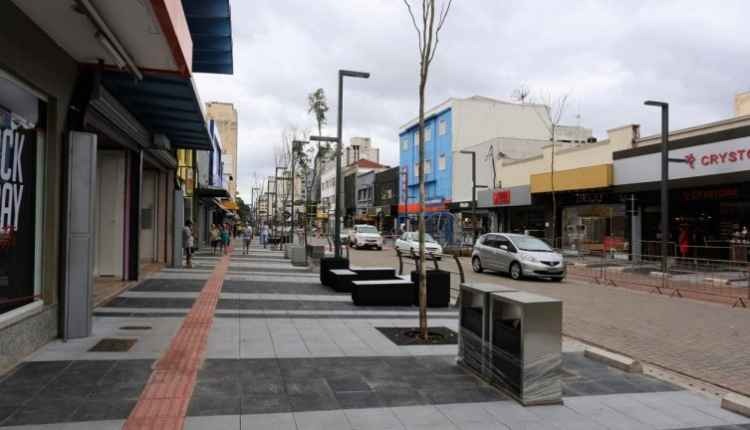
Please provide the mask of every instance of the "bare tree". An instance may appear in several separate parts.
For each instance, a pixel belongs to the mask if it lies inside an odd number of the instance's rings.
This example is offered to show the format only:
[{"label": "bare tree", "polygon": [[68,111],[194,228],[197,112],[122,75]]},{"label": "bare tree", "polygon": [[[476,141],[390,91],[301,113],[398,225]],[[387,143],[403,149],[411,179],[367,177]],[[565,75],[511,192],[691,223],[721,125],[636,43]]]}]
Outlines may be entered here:
[{"label": "bare tree", "polygon": [[[434,59],[439,41],[439,36],[451,7],[453,0],[447,0],[437,9],[435,0],[421,0],[421,5],[413,6],[409,0],[403,0],[409,14],[418,37],[418,43],[420,63],[419,106],[419,165],[418,169],[419,187],[419,215],[418,219],[419,233],[419,314],[420,336],[424,341],[428,339],[426,300],[425,246],[425,205],[426,195],[424,175],[425,147],[424,143],[425,115],[425,93],[431,64]],[[421,12],[418,19],[415,11]],[[412,3],[419,3],[419,0],[413,0]]]}]

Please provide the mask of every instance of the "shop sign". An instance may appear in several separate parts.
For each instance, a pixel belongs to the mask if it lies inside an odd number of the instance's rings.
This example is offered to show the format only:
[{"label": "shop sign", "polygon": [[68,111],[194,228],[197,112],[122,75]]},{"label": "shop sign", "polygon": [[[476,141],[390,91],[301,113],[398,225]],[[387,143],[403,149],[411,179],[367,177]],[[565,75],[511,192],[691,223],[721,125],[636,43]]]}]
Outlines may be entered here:
[{"label": "shop sign", "polygon": [[[669,170],[669,180],[724,174],[750,170],[750,136],[713,143],[688,147],[669,151],[669,157],[673,159],[683,159],[685,163],[670,163]],[[660,181],[661,153],[658,152],[615,160],[615,185],[620,185]]]},{"label": "shop sign", "polygon": [[480,208],[485,208],[511,206],[526,206],[531,204],[530,186],[526,185],[518,186],[505,188],[485,189],[477,191],[477,206]]},{"label": "shop sign", "polygon": [[625,249],[625,241],[624,237],[616,236],[604,236],[603,241],[603,247],[605,252],[610,250],[621,251]]},{"label": "shop sign", "polygon": [[721,200],[729,198],[737,198],[739,195],[739,191],[735,186],[730,188],[726,188],[703,190],[694,190],[684,191],[680,194],[683,201],[693,201],[716,200]]},{"label": "shop sign", "polygon": [[499,190],[493,190],[492,197],[493,205],[506,205],[510,204],[511,200],[511,191],[508,189],[501,189]]},{"label": "shop sign", "polygon": [[36,131],[5,127],[0,129],[0,314],[32,301],[34,293],[35,205],[36,147]]}]

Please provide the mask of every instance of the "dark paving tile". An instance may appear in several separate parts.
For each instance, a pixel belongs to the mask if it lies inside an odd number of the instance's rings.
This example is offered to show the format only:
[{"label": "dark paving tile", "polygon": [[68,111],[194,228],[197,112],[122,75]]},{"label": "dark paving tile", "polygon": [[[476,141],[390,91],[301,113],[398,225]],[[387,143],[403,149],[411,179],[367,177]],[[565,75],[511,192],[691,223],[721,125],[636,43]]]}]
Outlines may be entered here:
[{"label": "dark paving tile", "polygon": [[138,285],[129,291],[144,292],[200,292],[203,288],[205,284],[205,280],[175,279],[148,279],[143,281]]},{"label": "dark paving tile", "polygon": [[310,294],[332,296],[350,296],[350,293],[337,293],[328,288],[323,286],[318,283],[296,283],[274,282],[236,281],[227,280],[223,282],[222,292],[229,293],[266,293],[289,294]]},{"label": "dark paving tile", "polygon": [[194,396],[201,397],[240,397],[242,393],[242,389],[240,381],[235,378],[231,379],[221,379],[199,380],[194,389]]},{"label": "dark paving tile", "polygon": [[165,297],[153,298],[117,297],[106,306],[108,307],[155,308],[191,308],[195,300],[194,298],[163,298]]},{"label": "dark paving tile", "polygon": [[41,386],[45,385],[60,375],[67,367],[71,365],[71,361],[46,361],[42,362],[26,362],[22,363],[4,377],[0,383],[0,390],[4,387],[35,386]]},{"label": "dark paving tile", "polygon": [[421,395],[426,398],[433,404],[457,403],[484,402],[508,400],[508,397],[491,388],[486,386],[481,387],[467,388],[460,388],[452,389],[449,387],[442,387],[442,389],[424,389],[418,390]]},{"label": "dark paving tile", "polygon": [[351,391],[347,392],[338,392],[334,394],[342,409],[350,409],[373,408],[382,407],[386,406],[382,399],[373,391]]},{"label": "dark paving tile", "polygon": [[199,396],[194,394],[190,402],[188,409],[188,415],[195,416],[231,415],[237,415],[241,413],[242,398],[238,395],[233,397],[221,396]]},{"label": "dark paving tile", "polygon": [[369,391],[370,388],[365,379],[360,376],[348,376],[346,377],[337,377],[327,378],[328,384],[333,391],[337,393],[342,392]]},{"label": "dark paving tile", "polygon": [[18,408],[17,406],[0,406],[0,425],[2,425],[3,421],[6,419],[15,412]]},{"label": "dark paving tile", "polygon": [[312,395],[305,394],[301,395],[289,395],[288,397],[289,403],[293,412],[312,411],[331,410],[340,409],[341,407],[336,398],[332,395]]},{"label": "dark paving tile", "polygon": [[46,424],[53,423],[70,422],[75,412],[87,402],[84,400],[72,400],[58,399],[57,401],[51,402],[30,402],[18,409],[1,424],[5,426]]},{"label": "dark paving tile", "polygon": [[283,413],[292,411],[289,399],[286,395],[259,395],[257,396],[242,396],[241,406],[242,414],[278,413]]},{"label": "dark paving tile", "polygon": [[320,396],[332,396],[333,392],[326,379],[324,378],[306,378],[304,379],[285,379],[285,390],[288,395],[293,396],[298,395],[305,396],[309,395]]},{"label": "dark paving tile", "polygon": [[6,387],[0,386],[0,407],[13,407],[20,406],[27,402],[43,389],[43,387],[35,385],[33,386],[18,386]]},{"label": "dark paving tile", "polygon": [[271,395],[278,395],[285,394],[285,384],[281,378],[272,378],[263,377],[251,380],[246,383],[241,383],[242,397],[248,396]]},{"label": "dark paving tile", "polygon": [[94,421],[105,420],[126,419],[137,403],[137,399],[125,400],[119,399],[117,400],[90,400],[82,404],[72,417],[72,421]]},{"label": "dark paving tile", "polygon": [[382,401],[385,406],[391,407],[402,406],[425,405],[431,403],[430,399],[417,390],[412,388],[401,388],[379,387],[374,390],[377,397]]}]

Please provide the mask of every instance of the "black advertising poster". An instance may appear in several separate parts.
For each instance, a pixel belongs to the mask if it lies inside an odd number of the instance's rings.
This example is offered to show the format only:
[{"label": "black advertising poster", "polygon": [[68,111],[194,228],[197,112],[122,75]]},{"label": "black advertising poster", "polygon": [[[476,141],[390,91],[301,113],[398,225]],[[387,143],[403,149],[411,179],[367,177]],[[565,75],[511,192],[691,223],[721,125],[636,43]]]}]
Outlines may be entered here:
[{"label": "black advertising poster", "polygon": [[34,294],[35,231],[36,175],[36,130],[19,128],[13,129],[2,123],[0,127],[0,314],[32,302]]}]

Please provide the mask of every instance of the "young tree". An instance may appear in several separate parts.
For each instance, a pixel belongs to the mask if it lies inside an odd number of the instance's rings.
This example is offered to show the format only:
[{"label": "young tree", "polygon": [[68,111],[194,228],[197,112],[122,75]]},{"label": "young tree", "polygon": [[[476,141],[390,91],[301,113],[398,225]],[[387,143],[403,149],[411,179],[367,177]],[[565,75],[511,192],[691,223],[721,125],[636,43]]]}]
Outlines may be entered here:
[{"label": "young tree", "polygon": [[[452,0],[447,0],[437,9],[435,0],[421,0],[421,5],[412,6],[409,0],[403,0],[418,36],[419,60],[420,65],[419,74],[419,131],[418,135],[419,147],[419,165],[418,169],[419,191],[419,213],[418,218],[419,240],[419,313],[420,335],[422,339],[427,340],[428,336],[426,301],[425,244],[425,206],[426,194],[424,176],[425,149],[424,144],[425,114],[425,93],[429,72],[429,67],[434,59],[439,40],[439,36],[451,7]],[[412,3],[420,3],[419,0],[412,0]],[[415,9],[419,14],[419,19],[415,13]]]},{"label": "young tree", "polygon": [[[329,108],[324,90],[320,87],[308,95],[308,113],[314,114],[319,136],[322,136],[322,129],[327,123],[327,113]],[[323,158],[329,148],[328,144],[323,145],[318,141],[317,148],[317,152],[315,156],[312,168],[313,191],[316,199],[319,199],[320,185],[318,176],[321,166]]]}]

